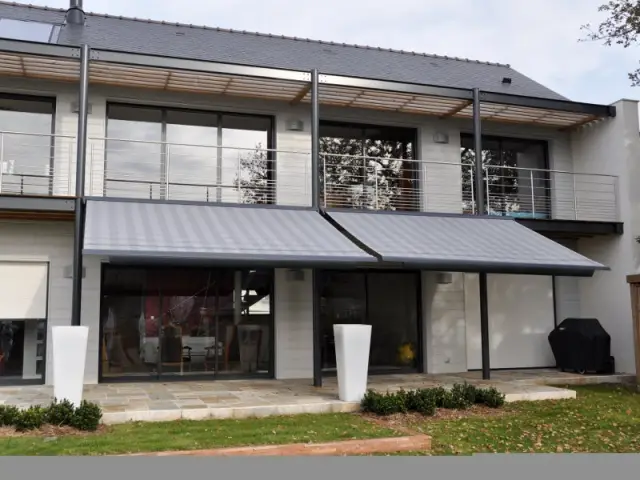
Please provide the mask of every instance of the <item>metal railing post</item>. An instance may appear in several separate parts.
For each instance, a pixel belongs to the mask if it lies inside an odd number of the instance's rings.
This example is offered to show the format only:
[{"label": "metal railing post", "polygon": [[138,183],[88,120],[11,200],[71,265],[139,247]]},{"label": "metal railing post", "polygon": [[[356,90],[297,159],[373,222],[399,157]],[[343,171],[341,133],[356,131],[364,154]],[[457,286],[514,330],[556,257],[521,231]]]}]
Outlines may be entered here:
[{"label": "metal railing post", "polygon": [[379,207],[379,200],[378,202],[379,196],[378,198],[379,192],[379,188],[377,171],[374,170],[375,180],[375,185],[374,189],[375,201],[374,203],[376,211]]},{"label": "metal railing post", "polygon": [[576,174],[572,173],[573,192],[574,208],[574,220],[578,220],[578,205],[576,187]]},{"label": "metal railing post", "polygon": [[619,177],[614,177],[614,201],[615,203],[614,208],[615,220],[618,222],[622,221],[620,208],[619,193]]},{"label": "metal railing post", "polygon": [[4,159],[4,133],[0,133],[0,194],[2,191],[3,175],[5,166]]},{"label": "metal railing post", "polygon": [[474,167],[470,165],[470,183],[471,193],[472,213],[475,214],[477,210],[476,205],[475,193],[474,182]]},{"label": "metal railing post", "polygon": [[323,205],[325,209],[327,205],[327,181],[326,160],[326,156],[322,155],[323,178],[322,180],[323,184]]},{"label": "metal railing post", "polygon": [[[241,171],[241,157],[239,154],[237,157],[237,179],[238,199],[238,203],[242,203],[242,192]],[[269,188],[267,184],[267,191],[268,189]],[[268,190],[266,193],[267,193],[268,196]]]},{"label": "metal railing post", "polygon": [[535,219],[535,196],[533,178],[533,171],[530,171],[530,184],[531,192],[532,210],[532,214]]},{"label": "metal railing post", "polygon": [[171,155],[170,150],[170,144],[166,144],[165,147],[166,156],[165,161],[165,199],[168,200],[170,199],[170,176],[169,178],[170,170],[170,161]]},{"label": "metal railing post", "polygon": [[[490,192],[489,187],[489,174],[488,169],[487,167],[483,167],[483,172],[485,176],[485,180],[486,200],[486,212],[484,211],[477,212],[481,215],[487,213],[485,214],[490,214],[491,208]],[[483,210],[485,210],[484,207]]]}]

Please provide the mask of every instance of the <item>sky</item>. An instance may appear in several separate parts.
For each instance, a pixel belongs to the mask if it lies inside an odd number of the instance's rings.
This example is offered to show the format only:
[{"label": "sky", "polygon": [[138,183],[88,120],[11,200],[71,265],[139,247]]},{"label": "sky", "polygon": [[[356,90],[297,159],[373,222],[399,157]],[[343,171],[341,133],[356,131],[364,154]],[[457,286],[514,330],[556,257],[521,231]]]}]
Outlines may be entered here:
[{"label": "sky", "polygon": [[[84,0],[85,11],[284,35],[460,57],[509,64],[517,70],[574,101],[610,104],[622,98],[640,99],[640,87],[631,87],[627,74],[639,66],[640,48],[605,47],[599,42],[579,42],[585,35],[580,26],[590,23],[596,26],[602,17],[597,8],[604,0],[393,0],[269,0]],[[28,0],[32,4],[66,8],[70,0]]]}]

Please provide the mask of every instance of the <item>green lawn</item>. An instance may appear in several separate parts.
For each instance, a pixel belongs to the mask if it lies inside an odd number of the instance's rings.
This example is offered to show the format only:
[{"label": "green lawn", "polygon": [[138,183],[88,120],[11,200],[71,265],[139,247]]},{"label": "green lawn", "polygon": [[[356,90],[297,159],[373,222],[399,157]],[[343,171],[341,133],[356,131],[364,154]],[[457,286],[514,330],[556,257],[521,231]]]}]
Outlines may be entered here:
[{"label": "green lawn", "polygon": [[[509,403],[499,411],[500,415],[487,417],[474,414],[463,418],[445,419],[412,417],[407,427],[432,435],[432,455],[468,454],[486,452],[594,452],[640,452],[640,394],[619,386],[594,386],[590,387],[575,387],[579,397],[575,400]],[[236,446],[330,441],[398,436],[405,434],[372,423],[355,414],[330,414],[235,420],[182,421],[161,423],[131,423],[111,427],[105,432],[83,436],[48,438],[32,436],[0,438],[0,455],[93,455],[178,450],[186,450]],[[422,455],[421,451],[408,454]]]},{"label": "green lawn", "polygon": [[398,432],[375,425],[356,415],[346,414],[331,414],[327,415],[305,415],[286,417],[272,417],[257,419],[229,420],[181,421],[157,423],[133,423],[111,426],[108,431],[84,436],[68,436],[55,439],[30,436],[0,438],[0,455],[97,455],[176,450],[189,450],[222,447],[275,444],[318,442],[399,436]]},{"label": "green lawn", "polygon": [[631,452],[640,452],[640,394],[620,386],[591,386],[587,387],[568,387],[577,390],[578,398],[574,400],[508,403],[504,408],[504,415],[488,418],[472,418],[444,420],[421,420],[413,422],[411,426],[432,436],[432,455],[466,454],[496,452],[502,453],[565,452],[614,453]]}]

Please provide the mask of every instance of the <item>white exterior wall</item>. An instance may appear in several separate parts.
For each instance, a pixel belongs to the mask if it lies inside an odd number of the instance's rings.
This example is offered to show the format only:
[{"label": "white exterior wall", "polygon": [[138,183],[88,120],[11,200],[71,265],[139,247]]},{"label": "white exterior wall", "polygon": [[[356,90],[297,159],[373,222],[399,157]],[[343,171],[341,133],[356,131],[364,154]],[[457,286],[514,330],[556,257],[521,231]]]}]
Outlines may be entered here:
[{"label": "white exterior wall", "polygon": [[282,379],[313,378],[313,340],[312,279],[311,270],[304,270],[304,280],[296,281],[288,278],[287,269],[275,269],[275,292],[274,296],[275,306],[274,322],[275,326],[275,378]]},{"label": "white exterior wall", "polygon": [[618,193],[620,218],[624,223],[624,234],[619,236],[584,238],[578,241],[579,252],[610,267],[610,271],[597,272],[592,279],[580,279],[580,316],[598,318],[611,337],[617,371],[635,373],[631,307],[626,275],[640,272],[640,247],[633,239],[640,234],[640,189],[636,186],[640,175],[640,164],[638,160],[640,152],[640,144],[638,118],[638,101],[623,100],[616,103],[617,117],[584,128],[572,135],[572,145],[575,163],[580,165],[581,171],[619,175]]},{"label": "white exterior wall", "polygon": [[[51,326],[70,325],[72,288],[71,279],[65,275],[65,270],[70,268],[72,263],[73,241],[73,224],[65,222],[0,221],[0,261],[25,262],[49,262],[49,272],[47,324],[47,333],[46,384],[52,384],[52,369]],[[98,324],[100,264],[88,259],[85,260],[86,276],[84,280],[83,293],[82,324],[89,326],[89,339],[85,373],[85,383],[97,383],[99,322]]]},{"label": "white exterior wall", "polygon": [[425,363],[424,367],[426,372],[436,374],[467,371],[466,342],[465,295],[464,284],[464,275],[459,273],[453,274],[451,284],[439,284],[436,272],[424,272],[422,274],[424,329],[424,346],[423,350]]}]

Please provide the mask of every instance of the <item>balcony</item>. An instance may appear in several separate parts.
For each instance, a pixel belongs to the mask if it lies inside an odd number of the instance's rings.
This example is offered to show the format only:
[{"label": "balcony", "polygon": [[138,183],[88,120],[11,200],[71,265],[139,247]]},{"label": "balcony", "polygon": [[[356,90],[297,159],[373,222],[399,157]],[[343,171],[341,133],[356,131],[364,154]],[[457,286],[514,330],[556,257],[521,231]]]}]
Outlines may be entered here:
[{"label": "balcony", "polygon": [[[321,204],[328,208],[353,208],[476,214],[475,169],[473,164],[378,157],[326,154],[321,156]],[[618,178],[610,175],[586,174],[560,171],[486,165],[483,170],[486,210],[487,214],[527,219],[564,220],[600,222],[618,222]]]},{"label": "balcony", "polygon": [[[311,152],[263,148],[170,143],[110,138],[92,138],[88,140],[86,194],[90,196],[166,200],[311,206]],[[349,208],[446,213],[476,213],[475,170],[471,163],[417,160],[382,156],[361,156],[321,153],[320,158],[320,205],[329,208]],[[593,222],[619,222],[618,178],[614,176],[512,167],[485,165],[483,173],[488,214],[526,219],[567,220]],[[75,186],[75,138],[71,136],[38,134],[0,131],[0,194],[4,197],[73,197]]]},{"label": "balcony", "polygon": [[309,206],[311,202],[310,152],[305,152],[269,149],[257,145],[253,148],[144,141],[113,138],[92,138],[89,142],[87,155],[88,173],[87,195],[94,196],[159,200],[263,204],[279,204]]},{"label": "balcony", "polygon": [[1,131],[0,136],[0,195],[43,197],[68,197],[75,195],[75,137],[71,136],[17,132]]}]

